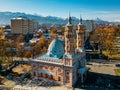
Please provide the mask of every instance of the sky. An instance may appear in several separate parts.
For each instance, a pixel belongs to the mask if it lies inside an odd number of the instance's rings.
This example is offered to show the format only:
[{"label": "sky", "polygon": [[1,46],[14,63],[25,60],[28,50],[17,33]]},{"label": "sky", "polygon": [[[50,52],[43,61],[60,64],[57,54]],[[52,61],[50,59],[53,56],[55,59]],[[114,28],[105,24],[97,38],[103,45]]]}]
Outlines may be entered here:
[{"label": "sky", "polygon": [[48,15],[60,17],[65,18],[67,18],[69,11],[71,14],[71,16],[75,16],[75,17],[79,18],[80,14],[83,18],[84,19],[93,19],[100,18],[104,20],[113,21],[120,21],[120,0],[0,0],[0,12],[8,11],[13,12],[24,12],[28,14],[35,14],[44,16],[48,16]]}]

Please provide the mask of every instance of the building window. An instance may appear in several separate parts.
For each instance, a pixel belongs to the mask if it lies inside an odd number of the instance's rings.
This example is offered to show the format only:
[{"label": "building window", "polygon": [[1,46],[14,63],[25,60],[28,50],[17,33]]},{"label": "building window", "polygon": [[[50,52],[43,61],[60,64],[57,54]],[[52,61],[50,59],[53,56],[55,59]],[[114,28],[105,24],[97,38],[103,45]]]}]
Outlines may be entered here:
[{"label": "building window", "polygon": [[53,79],[53,75],[50,75],[50,79]]},{"label": "building window", "polygon": [[45,65],[45,69],[48,69],[47,65],[46,67]]},{"label": "building window", "polygon": [[37,73],[33,72],[33,75],[36,76],[36,74]]},{"label": "building window", "polygon": [[50,67],[50,70],[53,70],[53,67]]},{"label": "building window", "polygon": [[61,77],[58,76],[58,81],[61,81]]},{"label": "building window", "polygon": [[66,83],[69,83],[70,81],[70,79],[68,75],[66,78]]},{"label": "building window", "polygon": [[45,74],[45,77],[48,78],[48,74]]},{"label": "building window", "polygon": [[41,73],[41,77],[43,77],[43,73]]},{"label": "building window", "polygon": [[66,71],[66,76],[69,76],[70,72],[68,71]]}]

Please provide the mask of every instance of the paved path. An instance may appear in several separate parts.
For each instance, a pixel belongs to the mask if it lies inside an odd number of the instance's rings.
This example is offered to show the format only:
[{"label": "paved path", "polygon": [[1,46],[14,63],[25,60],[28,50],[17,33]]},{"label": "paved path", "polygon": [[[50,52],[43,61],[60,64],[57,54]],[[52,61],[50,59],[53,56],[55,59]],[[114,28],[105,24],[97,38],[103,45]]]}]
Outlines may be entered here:
[{"label": "paved path", "polygon": [[17,85],[11,90],[83,90],[81,89],[77,89],[69,88],[64,86],[60,86],[48,87],[40,87],[34,86],[36,87],[31,87],[25,86]]},{"label": "paved path", "polygon": [[103,74],[116,75],[114,69],[118,69],[119,68],[114,65],[117,63],[107,63],[109,64],[105,63],[99,63],[91,62],[89,63],[93,65],[87,65],[87,67],[89,67],[91,72],[102,73]]}]

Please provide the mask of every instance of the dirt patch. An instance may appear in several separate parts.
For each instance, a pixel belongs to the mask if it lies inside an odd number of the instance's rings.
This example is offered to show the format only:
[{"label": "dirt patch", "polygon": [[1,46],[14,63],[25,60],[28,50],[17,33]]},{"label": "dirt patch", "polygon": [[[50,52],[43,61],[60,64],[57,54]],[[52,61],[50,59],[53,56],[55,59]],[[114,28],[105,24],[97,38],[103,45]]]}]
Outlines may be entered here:
[{"label": "dirt patch", "polygon": [[19,65],[12,69],[12,71],[18,73],[19,75],[23,73],[28,69],[31,69],[31,66],[29,65],[25,65],[19,64]]},{"label": "dirt patch", "polygon": [[0,82],[3,83],[7,81],[7,79],[5,77],[1,76],[0,77]]}]

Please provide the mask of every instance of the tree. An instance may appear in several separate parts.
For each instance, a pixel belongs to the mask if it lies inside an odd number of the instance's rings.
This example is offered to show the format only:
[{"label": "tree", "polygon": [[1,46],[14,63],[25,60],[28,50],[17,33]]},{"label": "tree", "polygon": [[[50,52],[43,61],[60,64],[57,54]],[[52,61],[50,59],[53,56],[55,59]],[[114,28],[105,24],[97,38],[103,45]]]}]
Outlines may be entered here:
[{"label": "tree", "polygon": [[50,35],[56,34],[57,32],[57,30],[53,27],[51,27],[50,30]]},{"label": "tree", "polygon": [[120,37],[120,28],[116,26],[114,32],[116,37]]},{"label": "tree", "polygon": [[48,40],[45,40],[44,36],[43,34],[40,38],[40,39],[37,43],[33,48],[34,51],[34,55],[40,54],[46,52],[46,51],[48,47]]},{"label": "tree", "polygon": [[4,33],[4,32],[1,28],[0,30],[0,35],[3,35]]},{"label": "tree", "polygon": [[23,52],[23,45],[22,47],[21,43],[24,43],[24,36],[22,34],[18,36],[16,40],[16,52],[17,56],[22,56]]},{"label": "tree", "polygon": [[107,56],[109,56],[111,54],[113,45],[114,43],[115,33],[114,32],[114,28],[109,26],[101,26],[103,27],[100,26],[98,27],[97,27],[93,33],[92,38],[91,36],[92,41],[99,43],[99,48],[102,53],[102,49],[103,50],[107,51]]},{"label": "tree", "polygon": [[62,33],[62,35],[64,35],[65,29],[65,27],[60,27],[60,29]]},{"label": "tree", "polygon": [[6,39],[0,39],[0,65],[3,64],[9,64],[11,61],[10,57],[9,59],[8,47],[9,49],[9,44]]},{"label": "tree", "polygon": [[28,58],[30,58],[32,55],[32,51],[28,50],[24,52],[24,56]]},{"label": "tree", "polygon": [[17,46],[18,49],[19,47],[21,42],[24,42],[24,36],[22,34],[18,36],[16,40]]},{"label": "tree", "polygon": [[0,39],[0,64],[3,64],[5,61],[5,40],[4,39]]}]

